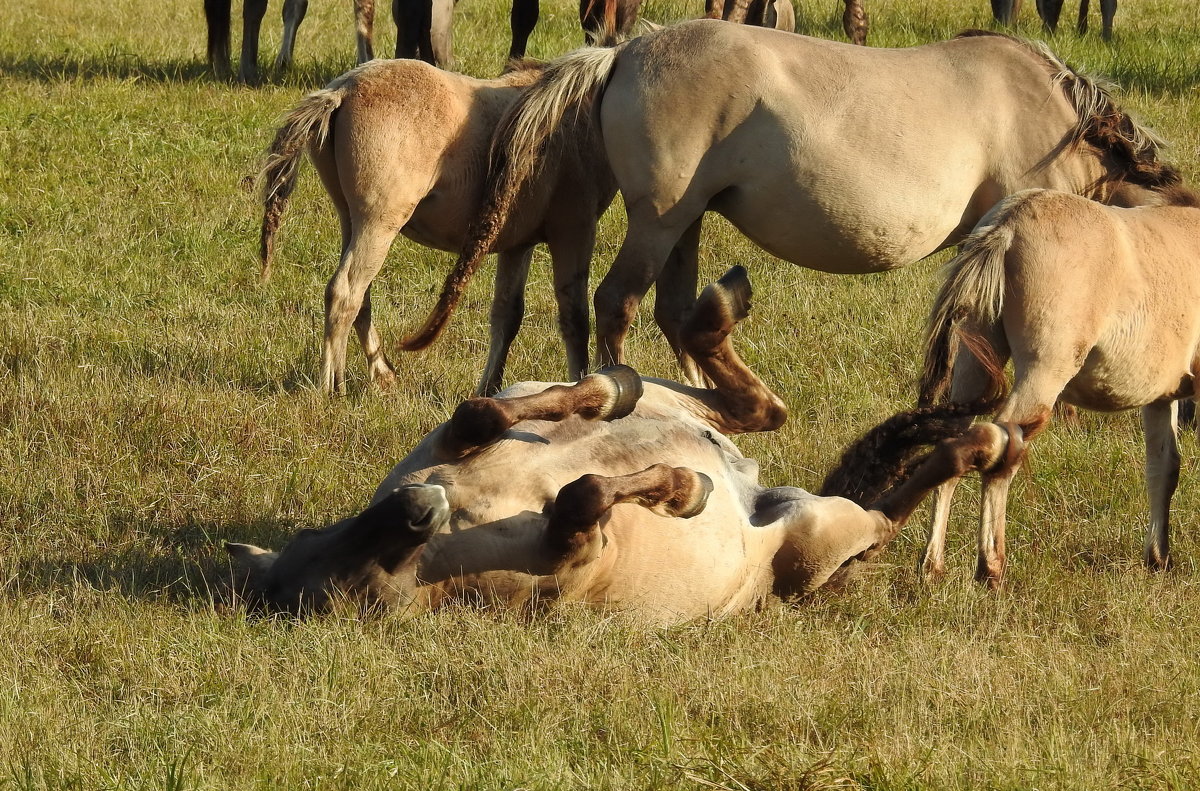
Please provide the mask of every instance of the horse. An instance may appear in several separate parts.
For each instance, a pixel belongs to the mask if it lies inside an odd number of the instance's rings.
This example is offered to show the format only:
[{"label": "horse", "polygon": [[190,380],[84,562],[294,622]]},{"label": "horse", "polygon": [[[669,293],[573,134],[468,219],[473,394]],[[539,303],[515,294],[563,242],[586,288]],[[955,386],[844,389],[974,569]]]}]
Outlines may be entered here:
[{"label": "horse", "polygon": [[[207,55],[210,66],[218,76],[225,77],[231,73],[230,54],[231,12],[232,0],[205,0],[204,5],[207,30]],[[241,82],[256,83],[259,77],[257,61],[261,23],[267,9],[267,0],[244,0],[242,46],[238,77]],[[282,70],[288,68],[292,61],[297,30],[307,12],[308,0],[284,0],[283,11],[284,31],[279,53],[275,62],[275,69]],[[358,64],[374,58],[372,41],[375,4],[374,0],[354,0],[354,9]],[[397,5],[402,1],[394,0]]]},{"label": "horse", "polygon": [[[1141,408],[1147,456],[1145,474],[1151,508],[1143,559],[1151,571],[1169,567],[1169,503],[1178,481],[1180,459],[1176,442],[1176,401],[1197,396],[1195,380],[1200,371],[1200,197],[1183,187],[1172,190],[1165,205],[1130,208],[1108,207],[1075,195],[1046,190],[1023,191],[998,204],[982,221],[950,264],[931,313],[919,402],[927,406],[945,398],[965,402],[998,388],[1007,359],[1013,362],[1014,384],[989,427],[993,454],[1005,447],[1002,463],[982,470],[982,498],[976,579],[994,588],[1001,584],[1005,567],[1004,529],[1007,491],[1031,440],[1049,423],[1052,404],[1059,398],[1083,408],[1105,412]],[[944,544],[951,497],[958,479],[952,478],[940,488],[919,568],[928,576],[944,573]]]},{"label": "horse", "polygon": [[[1052,34],[1056,33],[1064,0],[1036,0],[1037,11],[1046,29]],[[991,0],[993,14],[998,23],[1009,25],[1018,17],[1021,4],[1020,0]],[[1113,21],[1117,6],[1117,0],[1100,0],[1100,6],[1102,22],[1102,38],[1107,41],[1111,39]],[[1080,0],[1080,6],[1077,25],[1077,33],[1084,36],[1088,28],[1088,20],[1089,0]]]},{"label": "horse", "polygon": [[[306,149],[341,220],[342,259],[326,290],[321,385],[329,393],[343,391],[347,338],[353,323],[375,382],[385,388],[396,376],[372,322],[370,284],[383,265],[397,232],[431,248],[455,252],[461,247],[483,195],[489,142],[501,114],[540,73],[541,65],[525,61],[497,80],[481,80],[440,70],[418,60],[375,61],[350,71],[303,99],[282,121],[260,171],[264,208],[261,235],[262,281],[269,279],[274,253],[275,237],[297,181],[300,165]],[[615,186],[604,158],[563,156],[541,172],[526,192],[532,210],[497,232],[498,269],[491,319],[491,348],[479,388],[480,394],[498,391],[508,351],[524,316],[523,293],[534,246],[545,241],[552,256],[559,317],[571,377],[588,371],[587,275],[598,219],[615,196]]]},{"label": "horse", "polygon": [[[625,366],[606,369],[571,385],[528,382],[512,386],[497,397],[466,400],[387,474],[364,511],[324,529],[300,531],[278,554],[249,544],[226,544],[236,569],[233,585],[250,607],[304,614],[323,611],[343,600],[367,609],[426,611],[464,600],[520,609],[536,602],[572,601],[625,611],[650,623],[669,624],[705,617],[718,617],[754,607],[771,596],[799,597],[846,576],[852,563],[876,556],[896,534],[922,497],[949,474],[990,462],[960,429],[962,418],[980,409],[951,406],[903,413],[885,422],[848,450],[817,496],[795,487],[762,487],[757,464],[740,453],[728,435],[773,430],[787,418],[783,402],[739,359],[729,335],[748,313],[751,290],[744,269],[737,267],[702,293],[685,326],[685,344],[716,386],[703,390],[664,380],[642,378]],[[914,457],[925,445],[954,437],[956,446],[938,449],[912,473]]]},{"label": "horse", "polygon": [[[946,41],[905,49],[871,49],[760,28],[699,19],[659,30],[610,50],[581,49],[553,61],[509,111],[497,130],[482,227],[525,213],[517,196],[544,156],[601,144],[623,196],[629,225],[619,253],[594,295],[599,359],[603,365],[622,362],[625,335],[650,284],[659,283],[654,315],[693,384],[700,380],[678,341],[678,327],[695,295],[700,224],[706,211],[717,211],[758,245],[779,258],[829,273],[856,274],[899,268],[960,242],[994,203],[1021,188],[1052,187],[1121,205],[1155,201],[1158,192],[1180,182],[1179,172],[1159,160],[1159,142],[1118,107],[1108,92],[1040,46],[1002,35],[972,31]],[[422,348],[436,338],[491,241],[485,235],[466,244],[429,319],[401,344],[406,349]],[[594,122],[598,134],[583,137],[574,125],[580,118]],[[726,78],[736,62],[738,79]]]},{"label": "horse", "polygon": [[795,31],[795,13],[791,0],[746,0],[726,3],[722,0],[705,0],[705,18],[716,19],[771,28],[791,32]]}]

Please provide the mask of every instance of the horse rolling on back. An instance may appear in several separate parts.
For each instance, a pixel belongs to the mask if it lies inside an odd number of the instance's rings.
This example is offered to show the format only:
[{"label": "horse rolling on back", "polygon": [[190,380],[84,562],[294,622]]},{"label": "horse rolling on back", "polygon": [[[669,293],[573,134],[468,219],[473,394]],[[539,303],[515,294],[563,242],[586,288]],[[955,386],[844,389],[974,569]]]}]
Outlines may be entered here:
[{"label": "horse rolling on back", "polygon": [[[461,247],[483,196],[489,142],[500,115],[539,74],[540,67],[529,63],[496,80],[481,80],[440,70],[417,60],[376,61],[348,72],[306,98],[286,116],[265,159],[260,178],[263,189],[262,277],[268,279],[273,259],[275,235],[296,183],[300,164],[306,149],[337,211],[343,232],[340,265],[326,288],[321,384],[328,393],[343,390],[347,339],[353,323],[375,382],[386,387],[395,376],[372,322],[370,285],[382,266],[397,232],[436,250],[456,251]],[[525,195],[529,210],[496,230],[498,261],[489,358],[479,391],[489,393],[499,389],[506,357],[524,314],[523,294],[534,245],[545,241],[552,255],[559,320],[572,377],[588,370],[588,331],[587,278],[597,221],[616,193],[604,157],[594,158],[583,149],[583,157],[567,155],[557,159],[532,181]]]},{"label": "horse rolling on back", "polygon": [[849,450],[818,496],[790,486],[766,487],[758,483],[758,464],[742,455],[728,436],[777,428],[787,416],[781,400],[739,359],[729,335],[749,308],[750,286],[743,269],[736,268],[702,294],[685,327],[685,343],[716,386],[710,390],[641,377],[623,365],[596,373],[571,386],[526,381],[497,396],[465,401],[386,475],[365,511],[322,530],[302,530],[278,553],[239,543],[226,546],[242,573],[237,585],[252,605],[295,612],[323,611],[343,599],[359,606],[419,611],[477,599],[505,608],[564,600],[623,610],[650,622],[668,624],[702,617],[718,617],[754,607],[770,596],[799,597],[843,576],[852,562],[880,553],[925,494],[951,472],[988,460],[965,443],[939,448],[914,472],[912,461],[925,444],[960,435],[961,416],[978,412],[978,407],[940,407],[901,414],[880,425]]},{"label": "horse rolling on back", "polygon": [[[1115,411],[1140,407],[1145,433],[1150,519],[1145,542],[1145,565],[1163,570],[1169,565],[1168,508],[1180,474],[1175,422],[1176,399],[1196,397],[1195,381],[1200,368],[1200,205],[1195,194],[1181,187],[1166,196],[1174,205],[1132,208],[1108,207],[1074,195],[1044,190],[1023,191],[998,205],[983,221],[951,264],[931,315],[920,403],[933,404],[948,394],[950,401],[969,401],[998,386],[1005,362],[1011,358],[1016,380],[992,422],[974,428],[1000,462],[982,469],[983,489],[976,578],[994,587],[1000,585],[1005,566],[1004,526],[1007,491],[1029,443],[1048,423],[1056,398],[1092,410]],[[920,566],[926,574],[939,575],[944,571],[944,541],[955,477],[940,489]]]},{"label": "horse rolling on back", "polygon": [[[660,282],[654,315],[692,382],[699,380],[678,342],[679,326],[694,297],[701,222],[706,211],[718,211],[760,247],[785,260],[831,273],[867,273],[904,266],[961,241],[996,201],[1025,187],[1051,187],[1118,204],[1155,201],[1154,192],[1180,182],[1177,172],[1159,162],[1156,142],[1119,109],[1104,89],[1037,46],[1002,35],[969,33],[952,40],[906,49],[865,48],[753,27],[698,20],[653,32],[610,51],[580,50],[554,61],[507,114],[494,144],[487,225],[525,211],[516,194],[535,172],[542,152],[578,149],[582,140],[600,141],[624,198],[629,227],[616,259],[594,295],[599,359],[605,364],[623,361],[625,335],[650,284]],[[441,330],[487,239],[469,244],[428,322],[403,344],[418,349]],[[579,138],[563,119],[594,118],[601,134]],[[738,80],[726,80],[729,63],[739,63]]]}]

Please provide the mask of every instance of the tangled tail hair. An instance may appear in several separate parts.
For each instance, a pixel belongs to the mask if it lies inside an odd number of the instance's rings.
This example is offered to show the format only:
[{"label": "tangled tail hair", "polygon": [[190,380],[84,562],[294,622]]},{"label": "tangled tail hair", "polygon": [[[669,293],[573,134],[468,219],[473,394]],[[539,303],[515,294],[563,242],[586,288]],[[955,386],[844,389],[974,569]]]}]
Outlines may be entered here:
[{"label": "tangled tail hair", "polygon": [[951,404],[918,408],[898,413],[870,430],[847,448],[836,467],[827,475],[819,492],[820,496],[840,496],[867,507],[881,499],[886,492],[904,482],[927,456],[924,449],[943,440],[960,436],[970,424],[963,419],[988,413],[996,408],[1005,394],[999,391],[969,404]]},{"label": "tangled tail hair", "polygon": [[344,99],[340,85],[336,84],[309,95],[287,114],[263,160],[257,178],[261,185],[264,210],[260,238],[261,282],[269,281],[274,253],[274,239],[295,187],[303,154],[310,144],[320,148],[327,144],[331,131],[334,114]]},{"label": "tangled tail hair", "polygon": [[[569,145],[579,151],[599,145],[599,136],[593,111],[613,69],[620,47],[614,48],[581,48],[546,65],[541,77],[526,90],[504,114],[494,134],[484,200],[454,267],[448,274],[436,306],[420,328],[400,341],[400,347],[407,351],[423,350],[440,335],[473,276],[507,224],[516,199],[534,180],[554,166],[556,159]],[[573,111],[572,123],[564,123],[564,119]]]}]

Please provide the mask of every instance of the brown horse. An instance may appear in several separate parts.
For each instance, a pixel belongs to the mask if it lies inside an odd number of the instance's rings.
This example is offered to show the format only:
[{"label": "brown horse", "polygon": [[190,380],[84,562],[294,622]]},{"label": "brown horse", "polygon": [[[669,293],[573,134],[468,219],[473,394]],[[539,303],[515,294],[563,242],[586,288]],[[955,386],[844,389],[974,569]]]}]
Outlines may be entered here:
[{"label": "brown horse", "polygon": [[[620,252],[594,295],[600,361],[620,363],[627,331],[650,284],[659,283],[655,316],[693,383],[698,381],[678,342],[678,327],[694,297],[701,223],[706,210],[718,211],[759,246],[785,260],[831,273],[867,273],[904,266],[961,241],[995,202],[1020,189],[1042,185],[1128,205],[1153,200],[1155,191],[1179,183],[1179,173],[1159,161],[1156,140],[1125,115],[1101,86],[1071,69],[1045,49],[1007,36],[979,33],[908,49],[865,48],[753,27],[700,20],[658,30],[611,50],[580,50],[557,59],[511,109],[497,132],[485,224],[497,225],[526,211],[517,197],[545,152],[579,151],[583,142],[600,141],[624,198],[629,225]],[[402,345],[417,349],[432,341],[450,315],[459,292],[492,242],[484,235],[466,247],[430,320]],[[580,137],[575,119],[593,120],[598,133]],[[732,62],[739,64],[737,80],[722,80]]]},{"label": "brown horse", "polygon": [[[1178,188],[1165,192],[1166,206],[1130,208],[1107,207],[1081,197],[1042,189],[1018,193],[993,209],[964,243],[961,254],[951,262],[931,315],[920,402],[930,405],[948,394],[951,401],[969,401],[1002,385],[1004,362],[1013,360],[1013,388],[992,422],[980,428],[992,432],[984,447],[1002,462],[984,470],[976,578],[994,587],[1000,584],[1005,566],[1004,530],[1007,490],[1029,443],[1047,424],[1056,398],[1091,410],[1112,411],[1141,408],[1147,454],[1146,477],[1151,513],[1145,544],[1145,564],[1152,569],[1165,569],[1169,562],[1169,504],[1180,474],[1175,427],[1176,399],[1197,396],[1195,381],[1200,369],[1200,199],[1189,190]],[[939,492],[920,568],[927,574],[940,575],[944,569],[944,540],[955,476]],[[960,337],[967,352],[958,351]]]},{"label": "brown horse", "polygon": [[529,382],[513,386],[497,397],[467,400],[387,475],[364,512],[322,530],[301,530],[279,554],[244,544],[226,545],[244,575],[239,586],[254,604],[294,612],[321,611],[341,598],[362,606],[425,610],[464,600],[514,607],[564,600],[629,611],[650,622],[667,624],[749,610],[770,596],[799,597],[843,575],[850,563],[881,552],[925,494],[948,476],[992,462],[973,448],[970,434],[937,451],[908,478],[909,460],[927,443],[962,435],[960,416],[979,410],[953,407],[905,413],[882,424],[849,450],[818,496],[790,486],[766,488],[758,482],[758,464],[742,455],[728,435],[776,429],[786,418],[785,406],[738,357],[729,335],[749,308],[750,284],[740,266],[702,293],[685,326],[685,344],[716,386],[700,390],[665,380],[643,379],[623,365],[594,374],[571,386]]},{"label": "brown horse", "polygon": [[[264,213],[262,228],[263,280],[270,274],[276,232],[294,187],[306,148],[339,215],[342,231],[342,261],[327,286],[321,384],[328,393],[343,389],[347,339],[352,325],[358,334],[373,380],[386,387],[395,377],[372,321],[370,284],[380,270],[397,232],[433,249],[458,251],[483,197],[489,143],[500,116],[540,73],[540,64],[525,64],[497,80],[482,80],[443,71],[417,60],[374,61],[351,71],[304,99],[283,121],[263,167]],[[500,231],[490,352],[478,391],[487,395],[499,389],[509,348],[524,316],[523,294],[534,245],[544,241],[551,251],[559,316],[571,377],[588,370],[588,332],[587,277],[597,221],[616,193],[605,160],[566,156],[544,169],[525,195],[535,209]]]}]

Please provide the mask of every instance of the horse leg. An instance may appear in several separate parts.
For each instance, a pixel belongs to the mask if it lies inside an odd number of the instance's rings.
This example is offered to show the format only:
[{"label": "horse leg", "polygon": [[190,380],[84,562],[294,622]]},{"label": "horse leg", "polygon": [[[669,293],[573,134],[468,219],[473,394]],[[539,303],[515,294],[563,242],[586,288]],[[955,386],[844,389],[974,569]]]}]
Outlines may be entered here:
[{"label": "horse leg", "polygon": [[[932,498],[931,516],[926,535],[926,542],[918,558],[918,572],[923,578],[934,579],[942,577],[945,571],[945,543],[952,499],[961,476],[956,475],[948,478],[934,490]],[[965,349],[960,348],[954,367],[950,391],[950,400],[955,403],[970,403],[983,396],[989,386],[990,376],[978,360]],[[997,363],[1002,365],[1007,361],[1008,349],[1000,337],[991,337],[989,341],[998,358]],[[964,429],[971,423],[971,418],[963,418],[961,422]]]},{"label": "horse leg", "polygon": [[679,386],[675,389],[689,397],[686,406],[700,418],[725,435],[774,430],[786,420],[787,410],[781,399],[762,382],[735,352],[730,336],[737,323],[748,315],[751,289],[745,269],[739,266],[733,268],[715,283],[704,289],[681,331],[682,346],[714,385],[711,389]]},{"label": "horse leg", "polygon": [[683,327],[695,302],[698,274],[698,254],[702,220],[702,215],[684,233],[671,252],[657,280],[654,313],[656,321],[667,340],[683,372],[683,381],[698,387],[706,385],[695,363],[682,348],[682,337]]},{"label": "horse leg", "polygon": [[395,380],[394,368],[383,349],[379,334],[372,322],[372,304],[370,287],[368,286],[363,295],[362,303],[354,322],[354,326],[367,361],[369,374],[376,385],[385,390],[391,387]]},{"label": "horse leg", "polygon": [[453,62],[452,42],[452,25],[455,0],[432,0],[430,12],[429,50],[432,58],[431,63],[441,68],[448,68]]},{"label": "horse leg", "polygon": [[1039,15],[1042,18],[1045,28],[1052,34],[1056,33],[1057,26],[1061,13],[1063,0],[1037,0],[1037,7]]},{"label": "horse leg", "polygon": [[1106,41],[1111,40],[1113,24],[1117,6],[1117,0],[1100,0],[1101,13],[1102,17],[1102,38]]},{"label": "horse leg", "polygon": [[597,353],[601,365],[624,362],[624,340],[635,317],[641,301],[651,285],[658,279],[668,257],[685,230],[703,214],[702,209],[680,226],[665,226],[659,214],[645,200],[626,204],[628,223],[625,238],[610,270],[600,283],[593,297],[596,319]]},{"label": "horse leg", "polygon": [[524,295],[533,248],[529,246],[518,250],[499,253],[494,293],[490,317],[490,340],[488,360],[475,392],[477,396],[489,396],[500,389],[506,362],[511,345],[518,331],[525,313]]},{"label": "horse leg", "polygon": [[1013,24],[1018,17],[1019,9],[1019,2],[1014,2],[1014,0],[991,0],[991,6],[994,19],[1000,24],[1007,26]]},{"label": "horse leg", "polygon": [[526,51],[528,40],[537,23],[540,11],[539,0],[513,0],[510,18],[512,40],[508,57],[511,59],[524,57]]},{"label": "horse leg", "polygon": [[284,28],[279,54],[275,62],[275,70],[280,71],[288,69],[292,63],[296,37],[298,28],[306,14],[309,0],[284,0],[282,13]]},{"label": "horse leg", "polygon": [[[369,286],[383,265],[388,250],[400,226],[367,220],[349,230],[349,239],[344,242],[343,252],[339,267],[327,284],[325,298],[325,324],[322,357],[322,389],[328,393],[340,393],[344,391],[344,380],[347,338],[352,322],[359,318],[360,338],[365,331],[369,340],[379,341],[370,326],[371,314],[368,306],[366,316],[360,318]],[[380,372],[387,359],[370,361],[374,373]],[[377,345],[370,348],[378,351]]]},{"label": "horse leg", "polygon": [[252,84],[257,83],[259,78],[258,65],[258,48],[261,25],[267,6],[267,0],[245,0],[243,6],[243,34],[241,52],[241,61],[239,67],[239,78],[241,82]]},{"label": "horse leg", "polygon": [[588,283],[590,264],[595,242],[595,222],[584,222],[562,232],[548,233],[547,241],[553,264],[553,279],[558,311],[558,324],[565,348],[569,378],[578,379],[585,375],[589,368],[588,346],[590,330],[590,319],[588,299]]},{"label": "horse leg", "polygon": [[1142,417],[1147,455],[1145,471],[1146,484],[1150,503],[1150,520],[1145,542],[1144,557],[1147,568],[1153,571],[1165,570],[1170,567],[1169,546],[1169,520],[1170,500],[1178,484],[1180,460],[1177,444],[1176,415],[1176,401],[1160,401],[1142,407]]},{"label": "horse leg", "polygon": [[576,414],[586,420],[615,420],[629,415],[635,408],[642,394],[642,382],[637,373],[626,366],[615,366],[590,375],[573,385],[553,385],[533,395],[515,397],[473,398],[459,404],[451,418],[437,432],[433,450],[441,463],[456,460],[496,441],[512,426],[527,420],[561,421]]},{"label": "horse leg", "polygon": [[207,32],[207,59],[216,76],[222,79],[227,78],[231,69],[230,56],[231,12],[232,0],[205,0],[204,4]]},{"label": "horse leg", "polygon": [[867,44],[869,22],[867,14],[862,0],[845,0],[845,10],[843,16],[843,27],[848,37],[853,44],[864,46]]},{"label": "horse leg", "polygon": [[659,515],[674,518],[690,518],[702,512],[714,485],[707,475],[687,468],[656,464],[642,471],[622,476],[585,475],[562,488],[556,497],[545,533],[545,541],[560,569],[577,568],[597,559],[603,547],[600,522],[613,506],[623,503],[637,504]]},{"label": "horse leg", "polygon": [[392,8],[393,18],[397,31],[395,54],[396,59],[404,58],[413,59],[418,58],[421,20],[421,5],[426,0],[393,0]]},{"label": "horse leg", "polygon": [[375,10],[375,0],[354,0],[354,6],[356,27],[357,63],[361,64],[374,59],[373,48],[373,30]]}]

